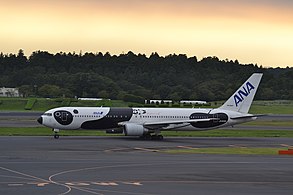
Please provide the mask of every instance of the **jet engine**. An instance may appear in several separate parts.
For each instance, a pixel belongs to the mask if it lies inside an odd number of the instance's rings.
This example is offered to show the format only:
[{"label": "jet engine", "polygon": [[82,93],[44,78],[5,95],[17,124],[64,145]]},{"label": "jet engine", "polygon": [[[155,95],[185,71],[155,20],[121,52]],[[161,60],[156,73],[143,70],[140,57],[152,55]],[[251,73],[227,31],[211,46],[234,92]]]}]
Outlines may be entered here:
[{"label": "jet engine", "polygon": [[143,125],[135,124],[125,124],[124,127],[124,134],[127,136],[141,136],[147,133],[148,131],[148,129],[144,128]]}]

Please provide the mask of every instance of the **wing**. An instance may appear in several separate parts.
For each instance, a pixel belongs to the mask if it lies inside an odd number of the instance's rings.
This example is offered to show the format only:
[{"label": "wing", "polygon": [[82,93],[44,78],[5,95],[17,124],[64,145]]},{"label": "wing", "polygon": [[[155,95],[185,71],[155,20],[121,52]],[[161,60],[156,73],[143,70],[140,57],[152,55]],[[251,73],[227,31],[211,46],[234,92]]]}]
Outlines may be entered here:
[{"label": "wing", "polygon": [[144,127],[148,129],[160,129],[165,130],[177,128],[188,126],[192,123],[203,122],[209,121],[220,120],[216,118],[209,118],[207,119],[199,119],[185,120],[171,121],[153,122],[147,122],[143,124]]},{"label": "wing", "polygon": [[[218,118],[209,118],[205,119],[198,119],[186,120],[168,121],[152,122],[148,122],[141,124],[144,127],[150,130],[168,130],[177,128],[181,128],[187,126],[188,126],[192,123],[202,122],[213,121],[221,120]],[[129,122],[122,122],[118,124],[122,126]]]}]

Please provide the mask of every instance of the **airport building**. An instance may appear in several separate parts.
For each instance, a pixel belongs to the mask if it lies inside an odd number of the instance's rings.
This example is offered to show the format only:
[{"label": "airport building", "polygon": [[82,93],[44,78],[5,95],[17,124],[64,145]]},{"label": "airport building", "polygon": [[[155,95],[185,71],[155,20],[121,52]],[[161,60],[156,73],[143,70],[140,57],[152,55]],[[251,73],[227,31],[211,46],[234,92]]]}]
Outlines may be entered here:
[{"label": "airport building", "polygon": [[20,97],[19,90],[18,88],[7,88],[3,87],[1,88],[0,89],[0,97]]},{"label": "airport building", "polygon": [[200,105],[207,104],[207,102],[205,101],[198,101],[186,100],[182,100],[181,99],[180,104],[185,104]]},{"label": "airport building", "polygon": [[168,103],[169,104],[173,102],[172,100],[145,100],[145,104],[167,104]]},{"label": "airport building", "polygon": [[107,100],[111,100],[111,99],[97,98],[78,98],[78,100],[92,101],[96,101]]},{"label": "airport building", "polygon": [[[145,100],[145,104],[170,104],[175,103],[171,100],[160,100],[156,99],[158,100]],[[203,105],[208,103],[205,101],[188,100],[187,100],[182,100],[178,103],[183,104],[198,105]]]}]

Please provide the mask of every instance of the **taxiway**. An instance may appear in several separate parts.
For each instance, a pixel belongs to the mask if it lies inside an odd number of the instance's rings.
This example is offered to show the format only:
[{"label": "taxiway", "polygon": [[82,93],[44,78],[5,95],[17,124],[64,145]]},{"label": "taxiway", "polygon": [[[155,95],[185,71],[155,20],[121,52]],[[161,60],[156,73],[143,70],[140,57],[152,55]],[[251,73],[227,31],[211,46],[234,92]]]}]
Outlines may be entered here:
[{"label": "taxiway", "polygon": [[293,158],[289,156],[267,155],[222,155],[200,154],[172,154],[164,153],[164,150],[186,147],[198,148],[205,147],[275,147],[293,146],[293,138],[175,138],[171,137],[163,141],[145,141],[134,138],[122,137],[62,137],[58,140],[46,136],[44,137],[0,137],[0,194],[125,194],[139,194],[143,195],[150,194],[223,194],[227,195],[232,194],[292,194],[293,188]]}]

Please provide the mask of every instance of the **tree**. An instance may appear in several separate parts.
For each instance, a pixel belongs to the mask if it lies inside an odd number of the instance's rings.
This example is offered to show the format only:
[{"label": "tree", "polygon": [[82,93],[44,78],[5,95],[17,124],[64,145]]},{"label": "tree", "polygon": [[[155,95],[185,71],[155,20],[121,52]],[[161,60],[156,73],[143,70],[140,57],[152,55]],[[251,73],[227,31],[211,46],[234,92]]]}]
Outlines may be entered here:
[{"label": "tree", "polygon": [[40,96],[45,97],[50,97],[48,98],[56,97],[60,97],[62,94],[59,86],[46,84],[44,85],[43,86],[39,88],[38,92]]},{"label": "tree", "polygon": [[98,93],[98,97],[103,98],[109,98],[109,93],[105,90],[100,91]]},{"label": "tree", "polygon": [[[156,53],[152,53],[149,58],[144,54],[135,54],[131,51],[125,54],[115,55],[99,53],[87,53],[83,54],[67,53],[61,52],[54,54],[44,51],[34,51],[28,59],[21,48],[17,54],[6,54],[0,53],[0,86],[11,87],[24,86],[20,90],[24,96],[29,96],[37,93],[34,89],[34,85],[41,86],[41,95],[47,96],[84,97],[88,96],[93,97],[101,96],[113,99],[122,99],[127,94],[131,94],[146,99],[170,99],[181,100],[181,98],[187,99],[220,100],[225,99],[231,95],[239,86],[243,82],[254,72],[263,72],[264,74],[260,89],[256,95],[256,99],[292,99],[293,75],[293,68],[265,68],[252,64],[242,65],[236,60],[220,60],[216,57],[207,57],[199,61],[194,57],[189,58],[184,54],[172,54],[164,57]],[[50,92],[44,85],[49,85]]]},{"label": "tree", "polygon": [[26,97],[30,96],[34,94],[33,87],[29,85],[23,85],[19,87],[19,93],[20,93],[22,97]]},{"label": "tree", "polygon": [[144,98],[142,98],[142,97],[131,94],[126,94],[125,93],[124,98],[123,100],[127,102],[132,102],[139,103],[143,104],[144,102]]}]

